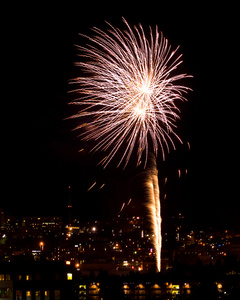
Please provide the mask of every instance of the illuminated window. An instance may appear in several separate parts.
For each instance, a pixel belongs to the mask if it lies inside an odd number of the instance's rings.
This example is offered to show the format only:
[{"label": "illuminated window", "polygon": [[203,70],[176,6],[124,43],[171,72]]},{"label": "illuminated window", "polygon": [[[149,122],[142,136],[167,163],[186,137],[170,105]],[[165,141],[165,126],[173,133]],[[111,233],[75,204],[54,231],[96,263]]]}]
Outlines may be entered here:
[{"label": "illuminated window", "polygon": [[67,273],[67,280],[72,280],[72,273]]},{"label": "illuminated window", "polygon": [[158,284],[154,284],[152,287],[152,291],[153,295],[160,295],[161,293],[161,288]]},{"label": "illuminated window", "polygon": [[89,294],[95,294],[95,295],[99,294],[100,290],[99,285],[99,283],[96,284],[95,282],[89,285]]},{"label": "illuminated window", "polygon": [[144,295],[145,293],[145,287],[141,284],[140,284],[136,286],[136,290],[138,294]]},{"label": "illuminated window", "polygon": [[180,287],[179,285],[172,285],[172,295],[176,295],[181,293],[179,291]]},{"label": "illuminated window", "polygon": [[50,291],[49,290],[45,290],[44,295],[45,295],[44,300],[50,300]]},{"label": "illuminated window", "polygon": [[32,298],[31,299],[32,294],[31,291],[26,291],[26,300],[31,300]]},{"label": "illuminated window", "polygon": [[123,266],[127,267],[129,265],[128,261],[123,261]]},{"label": "illuminated window", "polygon": [[35,298],[36,300],[40,300],[41,298],[40,299],[41,295],[40,290],[36,290],[38,291],[35,291]]},{"label": "illuminated window", "polygon": [[79,285],[79,290],[86,290],[86,285]]},{"label": "illuminated window", "polygon": [[0,274],[0,281],[4,281],[4,274]]},{"label": "illuminated window", "polygon": [[130,289],[128,285],[126,284],[124,284],[123,287],[124,294],[126,295],[130,294]]},{"label": "illuminated window", "polygon": [[26,275],[26,280],[28,280],[26,281],[31,280],[31,275]]},{"label": "illuminated window", "polygon": [[144,289],[144,286],[141,284],[140,284],[136,287],[139,289]]},{"label": "illuminated window", "polygon": [[84,297],[86,294],[86,285],[79,285],[79,299],[86,298]]},{"label": "illuminated window", "polygon": [[179,289],[181,287],[178,285],[172,285],[172,288],[175,289]]}]

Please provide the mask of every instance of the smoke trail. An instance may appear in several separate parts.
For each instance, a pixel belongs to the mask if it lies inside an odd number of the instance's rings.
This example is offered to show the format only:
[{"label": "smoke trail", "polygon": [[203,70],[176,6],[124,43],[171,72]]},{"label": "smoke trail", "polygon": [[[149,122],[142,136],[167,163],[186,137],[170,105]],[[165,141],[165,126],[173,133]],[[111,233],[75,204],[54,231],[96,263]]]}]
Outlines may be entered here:
[{"label": "smoke trail", "polygon": [[149,158],[148,165],[146,171],[146,177],[145,186],[147,194],[147,203],[146,205],[149,211],[150,221],[152,233],[154,234],[153,243],[155,251],[157,271],[160,272],[161,270],[161,250],[162,246],[161,225],[161,215],[160,194],[158,180],[158,173],[155,155],[150,153]]}]

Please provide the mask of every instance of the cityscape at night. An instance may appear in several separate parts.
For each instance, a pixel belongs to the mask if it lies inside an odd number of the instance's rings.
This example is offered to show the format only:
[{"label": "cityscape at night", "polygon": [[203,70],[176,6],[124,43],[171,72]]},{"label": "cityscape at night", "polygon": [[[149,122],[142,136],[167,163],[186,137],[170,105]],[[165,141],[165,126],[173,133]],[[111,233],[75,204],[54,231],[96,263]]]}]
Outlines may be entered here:
[{"label": "cityscape at night", "polygon": [[0,300],[142,300],[159,299],[163,300],[238,299],[240,295],[240,211],[238,175],[239,168],[237,99],[238,93],[236,80],[238,39],[237,8],[229,3],[170,3],[163,1],[133,4],[81,2],[74,4],[17,6],[6,11],[7,19],[2,37],[4,50],[3,59],[7,67],[2,73],[7,80],[5,87],[7,96],[3,101],[2,164],[0,218]]},{"label": "cityscape at night", "polygon": [[153,247],[153,236],[144,217],[121,214],[112,219],[101,221],[82,222],[76,219],[71,219],[70,210],[65,218],[72,223],[65,223],[62,217],[23,217],[19,219],[13,216],[7,215],[1,209],[1,240],[0,265],[1,271],[0,278],[1,298],[6,299],[200,299],[205,293],[214,299],[235,299],[229,296],[238,297],[239,293],[240,243],[240,232],[225,229],[220,231],[215,228],[208,228],[192,227],[187,224],[183,214],[179,213],[172,217],[171,227],[163,233],[162,266],[161,273],[156,273],[155,254]]}]

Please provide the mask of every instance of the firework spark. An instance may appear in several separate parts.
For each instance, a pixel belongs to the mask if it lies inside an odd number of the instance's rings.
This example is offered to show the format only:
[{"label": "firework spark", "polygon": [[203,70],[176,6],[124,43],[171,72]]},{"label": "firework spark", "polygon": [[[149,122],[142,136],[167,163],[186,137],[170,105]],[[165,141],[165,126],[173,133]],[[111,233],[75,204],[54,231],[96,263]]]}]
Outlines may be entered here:
[{"label": "firework spark", "polygon": [[182,63],[181,54],[176,55],[178,48],[172,51],[167,39],[159,32],[157,26],[155,31],[150,28],[147,36],[140,24],[132,29],[123,18],[127,30],[122,31],[108,24],[110,28],[105,32],[97,28],[93,29],[95,36],[87,37],[90,43],[85,47],[79,46],[81,61],[75,64],[81,67],[82,72],[86,72],[88,76],[78,77],[70,82],[76,86],[73,90],[81,95],[72,103],[81,106],[81,110],[71,118],[81,118],[83,122],[75,129],[84,128],[85,130],[81,137],[85,140],[96,140],[92,151],[102,150],[107,152],[101,163],[106,166],[118,152],[122,153],[119,165],[124,161],[127,165],[135,146],[137,148],[138,165],[142,160],[142,156],[145,152],[145,165],[146,165],[150,144],[153,151],[157,156],[159,146],[164,159],[165,151],[169,151],[169,143],[174,147],[173,136],[182,141],[174,131],[179,114],[179,110],[174,102],[186,100],[184,95],[190,88],[176,83],[180,80],[189,76],[185,74],[175,74],[175,70]]}]

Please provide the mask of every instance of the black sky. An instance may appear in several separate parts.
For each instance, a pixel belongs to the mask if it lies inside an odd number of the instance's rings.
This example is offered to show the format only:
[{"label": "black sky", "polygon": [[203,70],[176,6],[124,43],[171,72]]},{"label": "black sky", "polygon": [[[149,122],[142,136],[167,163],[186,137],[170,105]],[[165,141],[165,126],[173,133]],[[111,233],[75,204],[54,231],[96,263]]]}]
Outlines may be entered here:
[{"label": "black sky", "polygon": [[[188,97],[188,102],[181,106],[182,113],[178,131],[184,143],[169,155],[164,163],[159,162],[160,176],[169,178],[166,188],[167,198],[164,204],[167,214],[171,214],[171,210],[184,212],[193,222],[226,223],[238,223],[239,206],[238,170],[239,166],[237,108],[239,95],[236,81],[237,77],[239,25],[236,16],[237,7],[230,4],[211,5],[200,2],[189,5],[159,2],[157,6],[155,1],[149,1],[143,5],[125,5],[123,2],[112,6],[102,3],[80,4],[74,6],[66,5],[51,7],[38,6],[9,8],[2,36],[2,42],[4,53],[2,57],[3,73],[6,83],[2,95],[2,114],[3,118],[2,135],[2,147],[4,151],[2,158],[2,207],[8,212],[16,215],[64,215],[68,195],[67,190],[68,184],[72,186],[72,199],[76,216],[98,216],[115,211],[121,201],[129,196],[129,179],[135,172],[129,167],[128,171],[116,170],[112,166],[105,172],[95,167],[99,157],[90,155],[85,151],[79,153],[78,150],[85,147],[71,130],[75,123],[64,120],[71,112],[68,80],[77,74],[74,65],[77,52],[73,45],[81,42],[78,33],[89,34],[92,26],[105,28],[105,20],[118,27],[123,27],[122,16],[132,25],[142,23],[144,27],[157,25],[175,49],[179,45],[184,61],[183,70],[195,77],[188,83],[193,90]],[[177,179],[179,169],[188,171],[187,176]],[[89,192],[85,192],[95,180],[98,184]],[[105,189],[98,190],[102,183],[106,183]],[[191,147],[189,152],[187,145],[188,141]]]}]

